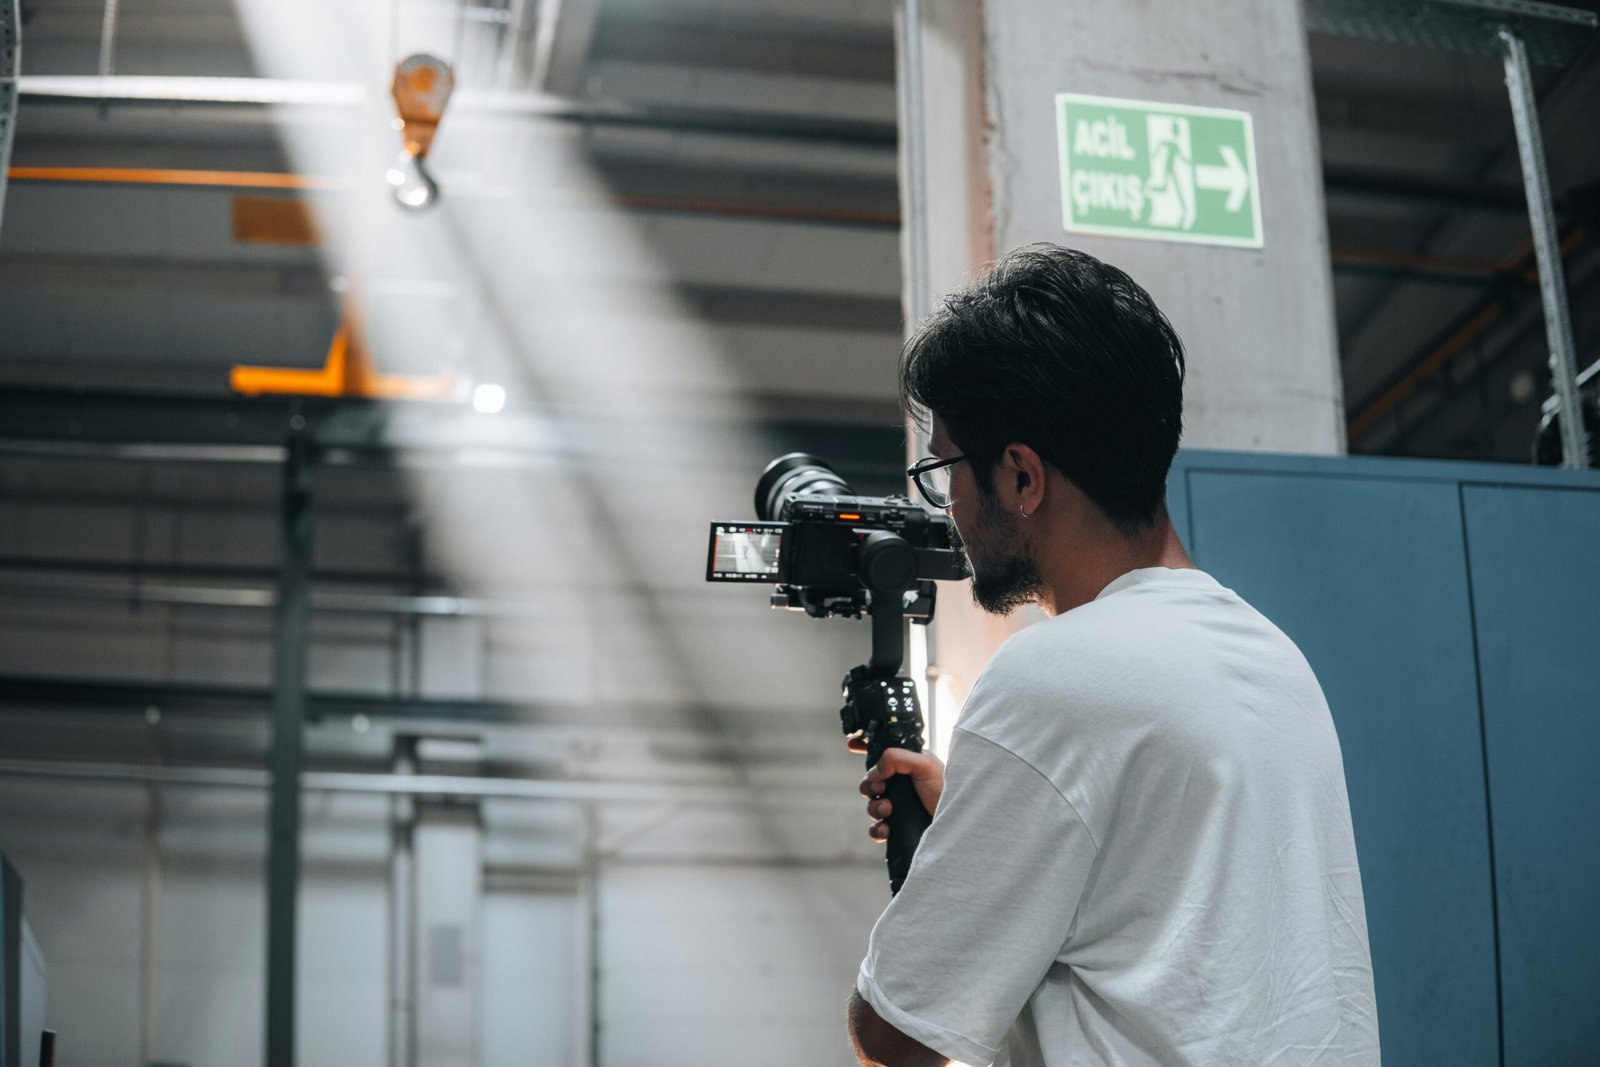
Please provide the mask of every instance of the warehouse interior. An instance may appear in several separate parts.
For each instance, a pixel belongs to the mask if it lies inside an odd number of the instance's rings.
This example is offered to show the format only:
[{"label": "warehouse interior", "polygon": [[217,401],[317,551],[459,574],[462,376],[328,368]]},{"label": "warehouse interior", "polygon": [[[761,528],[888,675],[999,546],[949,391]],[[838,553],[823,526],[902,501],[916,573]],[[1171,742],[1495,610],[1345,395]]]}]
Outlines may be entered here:
[{"label": "warehouse interior", "polygon": [[[1472,900],[1472,929],[1439,926],[1392,957],[1372,932],[1386,1059],[1393,1063],[1578,1063],[1600,1034],[1589,1018],[1600,802],[1579,757],[1597,734],[1593,547],[1600,525],[1600,248],[1600,58],[1594,0],[1368,0],[1064,5],[1008,0],[0,0],[0,766],[0,846],[15,877],[37,998],[0,1031],[0,1063],[36,1064],[39,1019],[67,1065],[847,1065],[843,1004],[888,889],[838,725],[839,676],[868,657],[868,625],[769,609],[766,588],[705,582],[708,522],[752,519],[752,489],[770,458],[798,450],[824,457],[859,494],[906,493],[905,464],[925,453],[901,410],[895,369],[904,337],[945,291],[1007,247],[1053,240],[1122,264],[1161,301],[1192,353],[1190,433],[1169,493],[1197,563],[1234,583],[1307,648],[1341,727],[1370,905],[1375,855],[1435,857],[1438,880],[1396,888],[1394,900]],[[1256,247],[1210,247],[1065,230],[1051,103],[1059,92],[1251,111],[1260,166]],[[936,751],[1001,630],[943,582],[937,620],[908,646]],[[1431,844],[1469,834],[1443,806],[1459,787],[1504,831],[1465,867]],[[454,86],[431,116],[406,112],[396,78],[419,55]],[[1358,687],[1352,632],[1393,633],[1382,691]],[[1433,697],[1461,752],[1360,715],[1432,716]],[[1505,859],[1519,810],[1562,840]],[[1538,738],[1496,734],[1496,699],[1513,722],[1558,716]],[[1581,929],[1511,930],[1522,901]],[[1423,566],[1461,538],[1459,573],[1427,586]],[[1327,495],[1286,485],[1382,486],[1326,513]],[[1407,811],[1367,801],[1399,777]],[[1472,650],[1429,658],[1455,625]],[[1547,773],[1494,780],[1524,759]],[[1397,909],[1394,929],[1434,929]]]}]

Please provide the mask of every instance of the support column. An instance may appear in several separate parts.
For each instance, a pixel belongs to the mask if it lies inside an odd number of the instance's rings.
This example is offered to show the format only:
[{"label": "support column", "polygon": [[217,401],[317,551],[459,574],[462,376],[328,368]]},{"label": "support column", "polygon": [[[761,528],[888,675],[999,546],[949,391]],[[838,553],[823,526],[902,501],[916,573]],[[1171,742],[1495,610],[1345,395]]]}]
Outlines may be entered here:
[{"label": "support column", "polygon": [[[301,860],[301,773],[304,762],[303,726],[306,706],[306,667],[309,645],[311,564],[314,523],[313,497],[314,461],[312,444],[298,428],[288,443],[282,506],[282,556],[275,618],[272,737],[269,768],[271,776],[267,885],[265,1064],[269,1067],[293,1067],[295,1056],[297,905]],[[292,416],[304,426],[303,415]]]},{"label": "support column", "polygon": [[[1229,0],[1200,4],[1060,3],[1048,0],[919,0],[921,136],[907,135],[923,154],[921,171],[939,177],[925,191],[927,265],[905,264],[907,310],[923,304],[911,281],[925,277],[934,295],[948,291],[995,253],[1040,240],[1081,248],[1125,270],[1151,293],[1184,340],[1188,353],[1185,447],[1338,454],[1346,449],[1320,161],[1302,5]],[[1264,244],[1259,249],[1066,232],[1055,97],[1060,92],[1164,104],[1234,109],[1251,114]],[[988,619],[961,598],[948,596],[940,606],[934,661],[947,674],[947,698],[959,702],[1000,638],[1030,618]],[[908,184],[913,168],[902,158],[902,200],[909,210],[917,203]],[[907,106],[902,76],[902,123],[917,110]]]},{"label": "support column", "polygon": [[[984,71],[989,120],[990,201],[995,245],[1000,250],[1043,239],[1083,249],[1122,268],[1149,291],[1182,336],[1188,352],[1184,446],[1339,455],[1345,447],[1325,209],[1306,31],[1300,4],[1223,0],[1202,4],[1056,3],[1049,0],[989,0],[984,5]],[[1061,177],[1054,98],[1059,91],[1158,103],[1236,109],[1252,115],[1264,244],[1258,249],[1068,233],[1063,229]]]},{"label": "support column", "polygon": [[[991,209],[982,6],[969,0],[921,0],[901,3],[899,96],[902,212],[903,304],[909,329],[948,292],[962,284],[978,266],[994,258],[996,249]],[[911,660],[931,664],[924,700],[931,742],[939,753],[972,683],[994,649],[1019,625],[982,613],[957,589],[942,594],[935,621],[929,628],[910,626],[912,642],[928,640],[933,647],[925,657],[913,651]],[[920,77],[908,77],[908,35],[921,44],[917,55]],[[908,435],[908,464],[926,454],[926,442],[914,433]],[[922,174],[939,175],[916,192],[914,184]],[[913,153],[924,158],[921,169],[909,166]],[[920,90],[921,108],[912,105],[911,89]]]}]

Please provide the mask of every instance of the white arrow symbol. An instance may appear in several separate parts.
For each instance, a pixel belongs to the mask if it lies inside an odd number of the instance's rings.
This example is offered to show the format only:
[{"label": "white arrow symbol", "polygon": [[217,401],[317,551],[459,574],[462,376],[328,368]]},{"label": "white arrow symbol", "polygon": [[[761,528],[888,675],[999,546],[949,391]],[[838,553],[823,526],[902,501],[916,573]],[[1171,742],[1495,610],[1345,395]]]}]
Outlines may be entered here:
[{"label": "white arrow symbol", "polygon": [[1229,195],[1224,207],[1231,213],[1239,211],[1250,186],[1248,173],[1242,164],[1236,152],[1229,146],[1222,146],[1221,151],[1224,165],[1197,165],[1196,170],[1196,180],[1199,188],[1226,191]]}]

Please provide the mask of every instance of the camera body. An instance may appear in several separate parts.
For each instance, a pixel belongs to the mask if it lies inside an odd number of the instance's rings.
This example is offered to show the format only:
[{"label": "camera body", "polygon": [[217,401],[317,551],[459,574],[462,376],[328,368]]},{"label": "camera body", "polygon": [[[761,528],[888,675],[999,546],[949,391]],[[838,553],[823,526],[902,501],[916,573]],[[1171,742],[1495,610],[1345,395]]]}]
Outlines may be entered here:
[{"label": "camera body", "polygon": [[925,623],[932,614],[934,580],[959,580],[967,576],[963,554],[955,547],[952,524],[946,515],[931,513],[905,496],[872,497],[856,495],[825,462],[804,453],[790,453],[770,463],[757,486],[756,506],[762,522],[712,522],[706,574],[708,581],[772,583],[776,586],[771,606],[805,611],[814,617],[833,615],[859,617],[870,603],[869,590],[901,589],[915,594],[906,601],[906,617]]}]

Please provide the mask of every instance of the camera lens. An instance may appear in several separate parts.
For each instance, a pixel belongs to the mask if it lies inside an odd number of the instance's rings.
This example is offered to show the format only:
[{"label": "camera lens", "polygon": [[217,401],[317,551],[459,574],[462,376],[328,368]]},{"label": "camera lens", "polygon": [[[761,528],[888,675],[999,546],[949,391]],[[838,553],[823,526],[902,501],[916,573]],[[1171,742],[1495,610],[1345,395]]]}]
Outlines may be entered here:
[{"label": "camera lens", "polygon": [[795,497],[806,495],[853,495],[853,489],[822,460],[809,454],[797,452],[780,456],[769,464],[758,481],[755,496],[756,516],[765,521],[781,520],[783,508]]}]

